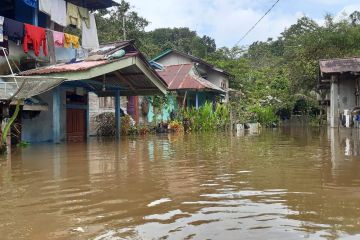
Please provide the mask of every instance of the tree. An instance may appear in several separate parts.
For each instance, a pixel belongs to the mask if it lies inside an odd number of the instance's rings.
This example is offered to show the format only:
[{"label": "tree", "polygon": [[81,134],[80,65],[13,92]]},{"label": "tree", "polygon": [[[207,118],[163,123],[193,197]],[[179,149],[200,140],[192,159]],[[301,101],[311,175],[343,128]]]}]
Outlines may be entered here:
[{"label": "tree", "polygon": [[[156,45],[163,51],[170,49],[175,49],[185,53],[193,55],[202,58],[206,56],[211,53],[215,52],[216,48],[216,44],[214,39],[210,38],[209,36],[205,36],[201,37],[197,35],[196,31],[193,31],[188,28],[161,28],[145,33],[145,38],[147,38],[148,43],[153,43],[151,44]],[[156,57],[154,55],[150,57]]]},{"label": "tree", "polygon": [[120,5],[115,7],[98,11],[95,16],[97,24],[99,39],[100,43],[105,43],[117,41],[124,40],[123,22],[125,21],[126,40],[132,39],[139,40],[143,36],[145,28],[150,22],[144,18],[139,16],[137,12],[131,10],[131,7],[129,3],[123,0],[121,0]]}]

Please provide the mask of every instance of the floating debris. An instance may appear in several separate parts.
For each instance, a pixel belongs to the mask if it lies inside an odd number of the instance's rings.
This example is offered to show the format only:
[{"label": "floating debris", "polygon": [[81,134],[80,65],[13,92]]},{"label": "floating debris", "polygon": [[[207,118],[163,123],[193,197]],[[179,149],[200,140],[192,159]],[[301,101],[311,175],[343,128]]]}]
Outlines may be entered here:
[{"label": "floating debris", "polygon": [[147,207],[153,207],[161,204],[164,203],[172,201],[170,198],[163,198],[152,202],[147,205]]},{"label": "floating debris", "polygon": [[85,230],[81,227],[77,227],[79,228],[72,229],[72,231],[76,232],[85,233]]}]

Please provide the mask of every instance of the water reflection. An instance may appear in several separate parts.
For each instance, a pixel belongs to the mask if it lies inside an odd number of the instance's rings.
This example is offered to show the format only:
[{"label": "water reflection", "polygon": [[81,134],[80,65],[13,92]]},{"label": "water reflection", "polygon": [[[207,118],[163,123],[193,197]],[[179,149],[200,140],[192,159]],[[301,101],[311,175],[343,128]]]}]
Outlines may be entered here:
[{"label": "water reflection", "polygon": [[93,139],[87,144],[51,145],[35,145],[12,154],[11,161],[2,161],[0,165],[0,236],[5,239],[239,239],[289,239],[307,238],[314,239],[356,239],[360,237],[360,190],[359,133],[333,130],[284,128],[253,133],[245,132],[242,136],[227,134],[198,134],[150,136],[135,138],[125,138],[118,142],[107,139]]}]

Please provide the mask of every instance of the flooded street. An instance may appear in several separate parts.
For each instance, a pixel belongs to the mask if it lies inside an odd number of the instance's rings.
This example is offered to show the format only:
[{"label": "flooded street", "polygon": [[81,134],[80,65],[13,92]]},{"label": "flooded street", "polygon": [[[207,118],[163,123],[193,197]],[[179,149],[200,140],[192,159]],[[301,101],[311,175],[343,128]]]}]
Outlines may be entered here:
[{"label": "flooded street", "polygon": [[264,131],[260,134],[233,136],[223,133],[148,136],[136,138],[125,138],[119,141],[91,139],[88,144],[36,145],[12,153],[10,161],[2,161],[0,167],[0,239],[204,239],[360,239],[360,142],[356,131],[347,133],[322,129],[278,129]]}]

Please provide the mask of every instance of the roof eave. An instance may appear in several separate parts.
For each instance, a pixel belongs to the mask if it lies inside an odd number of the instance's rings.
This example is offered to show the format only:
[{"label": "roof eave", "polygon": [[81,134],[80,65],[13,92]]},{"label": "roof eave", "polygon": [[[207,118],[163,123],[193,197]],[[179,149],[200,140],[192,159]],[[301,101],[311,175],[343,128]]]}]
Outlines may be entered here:
[{"label": "roof eave", "polygon": [[169,49],[159,54],[159,55],[149,61],[153,61],[155,62],[169,54],[173,52],[185,57],[192,59],[194,61],[202,64],[205,65],[210,68],[214,71],[218,72],[225,75],[229,77],[233,77],[234,76],[224,70],[216,67],[213,65],[199,58],[182,52],[175,49]]}]

